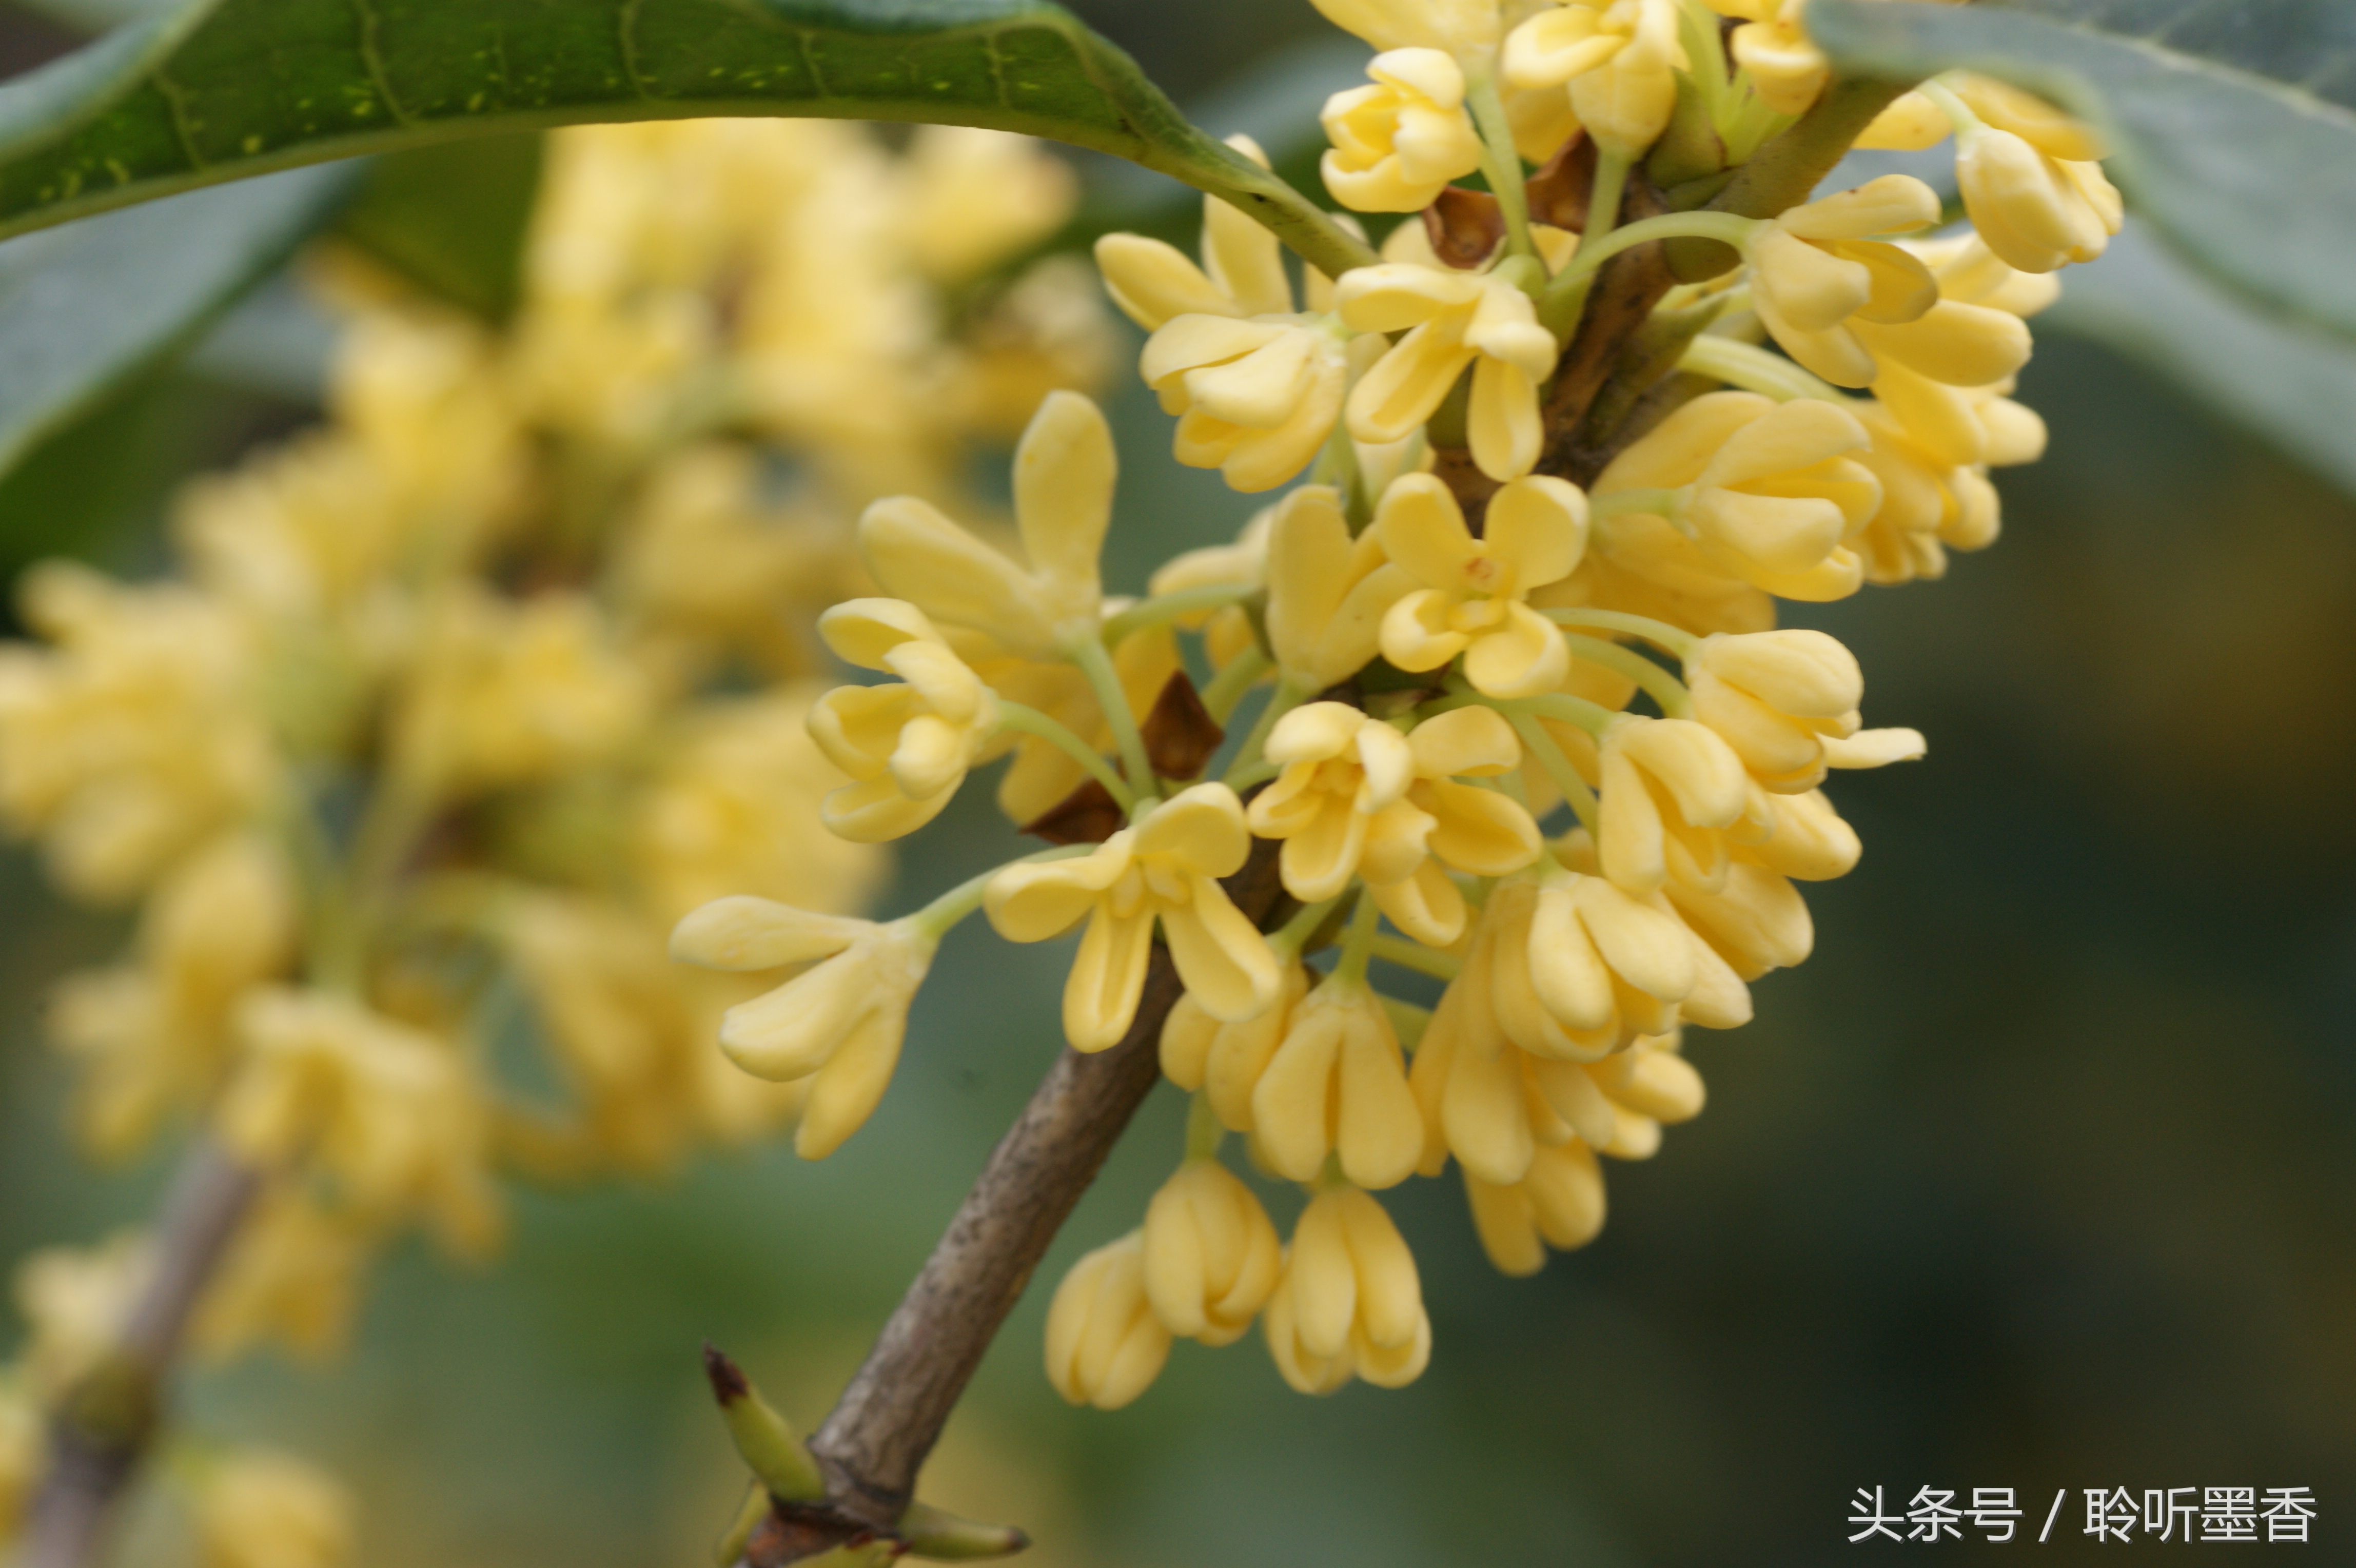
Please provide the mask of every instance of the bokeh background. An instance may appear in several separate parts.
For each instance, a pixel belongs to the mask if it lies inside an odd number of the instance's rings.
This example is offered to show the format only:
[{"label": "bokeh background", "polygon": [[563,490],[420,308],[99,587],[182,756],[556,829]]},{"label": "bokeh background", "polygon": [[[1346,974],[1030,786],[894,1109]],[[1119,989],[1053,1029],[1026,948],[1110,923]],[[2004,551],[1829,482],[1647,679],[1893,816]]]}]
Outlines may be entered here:
[{"label": "bokeh background", "polygon": [[[2305,1562],[2356,1563],[2356,500],[2156,361],[2091,307],[2043,323],[2021,394],[2051,425],[2046,461],[2003,475],[2005,537],[1940,583],[1873,591],[1806,618],[1850,641],[1869,674],[1870,718],[1930,735],[1926,763],[1844,779],[1837,795],[1869,845],[1858,873],[1812,891],[1818,954],[1763,984],[1753,1026],[1690,1042],[1712,1101],[1651,1164],[1611,1169],[1612,1219],[1599,1241],[1520,1283],[1483,1261],[1452,1180],[1404,1188],[1393,1204],[1420,1261],[1438,1348],[1419,1384],[1306,1401],[1282,1387],[1256,1337],[1221,1352],[1182,1344],[1158,1386],[1118,1415],[1066,1409],[1037,1369],[1044,1289],[1025,1300],[953,1425],[929,1487],[937,1501],[1031,1526],[1041,1568],[1809,1564],[1841,1559],[1856,1488],[2015,1487],[2036,1524],[2057,1487],[2073,1489],[2040,1562],[2090,1558],[2078,1488],[2307,1485],[2321,1512]],[[820,1166],[778,1150],[701,1163],[666,1183],[519,1199],[514,1245],[498,1268],[469,1273],[411,1246],[381,1275],[349,1359],[322,1369],[264,1359],[195,1381],[189,1408],[211,1430],[318,1453],[359,1489],[370,1568],[646,1568],[702,1562],[740,1482],[695,1370],[705,1337],[729,1346],[798,1417],[819,1416],[1054,1050],[1063,952],[1005,947],[976,926],[952,940],[922,999],[902,1075],[871,1128]],[[0,569],[60,552],[130,571],[159,559],[156,526],[171,484],[309,419],[300,376],[255,376],[234,332],[112,397],[0,486]],[[146,1211],[162,1171],[91,1172],[59,1131],[64,1079],[37,1026],[46,981],[119,945],[116,924],[54,902],[15,847],[0,853],[0,1260],[100,1234]],[[1302,0],[1097,0],[1076,6],[1218,128],[1271,81],[1333,75],[1330,34]],[[1112,581],[1134,590],[1153,559],[1232,534],[1250,503],[1166,458],[1167,424],[1139,387],[1113,398],[1126,463]],[[1162,1090],[1043,1271],[1129,1228],[1178,1148],[1180,1098]],[[1003,832],[971,790],[947,823],[906,845],[893,908],[993,860]],[[21,70],[71,42],[54,20],[0,12],[0,65]]]}]

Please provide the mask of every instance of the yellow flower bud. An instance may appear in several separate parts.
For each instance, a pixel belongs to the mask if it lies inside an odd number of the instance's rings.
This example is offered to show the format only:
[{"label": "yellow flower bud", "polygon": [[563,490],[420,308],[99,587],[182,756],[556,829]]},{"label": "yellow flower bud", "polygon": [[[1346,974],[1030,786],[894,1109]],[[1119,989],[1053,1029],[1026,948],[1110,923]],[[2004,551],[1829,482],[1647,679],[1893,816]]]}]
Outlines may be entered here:
[{"label": "yellow flower bud", "polygon": [[1145,1391],[1166,1362],[1173,1336],[1153,1309],[1146,1286],[1143,1231],[1135,1231],[1081,1258],[1058,1285],[1050,1306],[1045,1330],[1046,1369],[1050,1382],[1067,1402],[1110,1411],[1124,1406]]},{"label": "yellow flower bud", "polygon": [[204,1568],[337,1568],[351,1559],[355,1542],[354,1504],[346,1488],[320,1470],[290,1455],[262,1451],[245,1451],[214,1461],[198,1471],[195,1492],[197,1522]]},{"label": "yellow flower bud", "polygon": [[1594,487],[1598,500],[1629,489],[1674,492],[1665,510],[1607,509],[1596,528],[1601,553],[1612,565],[1675,591],[1702,594],[1731,578],[1786,597],[1819,602],[1847,596],[1862,582],[1862,563],[1844,542],[1869,521],[1881,497],[1873,471],[1848,455],[1868,448],[1870,438],[1857,416],[1829,403],[1806,398],[1779,404],[1754,393],[1730,392],[1704,394],[1679,409],[1615,458]]},{"label": "yellow flower bud", "polygon": [[1856,865],[1862,849],[1855,831],[1838,815],[1820,790],[1795,795],[1762,794],[1757,802],[1764,808],[1768,832],[1765,837],[1739,846],[1740,857],[1781,875],[1803,881],[1828,880],[1846,875]]},{"label": "yellow flower bud", "polygon": [[1292,1009],[1282,1039],[1254,1090],[1251,1111],[1257,1148],[1277,1175],[1303,1183],[1316,1178],[1329,1155],[1338,1155],[1344,1176],[1356,1186],[1377,1189],[1395,1186],[1413,1172],[1423,1145],[1424,1133],[1393,1024],[1377,997],[1362,983],[1336,976],[1326,979]]},{"label": "yellow flower bud", "polygon": [[1230,1023],[1253,1016],[1276,1000],[1280,969],[1265,939],[1236,908],[1217,880],[1240,869],[1250,850],[1242,805],[1225,784],[1199,784],[1154,807],[1138,824],[1117,832],[1085,858],[1012,865],[993,877],[984,905],[992,925],[1011,941],[1044,940],[1087,923],[1065,993],[1064,1022],[1068,1043],[1083,1052],[1108,1048],[1128,1034],[1142,993],[1154,928],[1158,920],[1181,979],[1210,1015]]},{"label": "yellow flower bud", "polygon": [[1382,498],[1373,529],[1386,554],[1418,585],[1386,612],[1380,638],[1384,656],[1404,671],[1436,670],[1462,654],[1466,679],[1488,695],[1511,698],[1533,695],[1557,688],[1568,670],[1569,651],[1557,629],[1525,603],[1530,591],[1569,575],[1585,552],[1588,528],[1588,500],[1576,487],[1552,477],[1531,477],[1508,483],[1491,499],[1482,538],[1472,538],[1453,494],[1433,476],[1411,473],[1393,482]]},{"label": "yellow flower bud", "polygon": [[1383,51],[1412,47],[1441,49],[1462,59],[1477,58],[1494,47],[1502,31],[1499,0],[1312,0],[1321,13],[1331,22]]},{"label": "yellow flower bud", "polygon": [[1287,1383],[1303,1393],[1333,1392],[1355,1376],[1384,1388],[1402,1387],[1420,1375],[1430,1356],[1430,1331],[1413,1255],[1377,1200],[1353,1187],[1319,1191],[1303,1211],[1286,1255],[1283,1276],[1267,1308],[1264,1324],[1271,1354]]},{"label": "yellow flower bud", "polygon": [[1604,1180],[1595,1151],[1582,1141],[1537,1149],[1523,1180],[1505,1187],[1485,1182],[1465,1170],[1463,1181],[1475,1228],[1486,1253],[1500,1272],[1517,1278],[1537,1273],[1545,1264],[1547,1247],[1569,1251],[1585,1245],[1600,1233],[1607,1214]]},{"label": "yellow flower bud", "polygon": [[1361,332],[1406,334],[1361,377],[1349,394],[1344,413],[1351,433],[1359,440],[1376,445],[1404,439],[1430,418],[1467,367],[1473,371],[1467,421],[1470,449],[1483,472],[1502,482],[1527,473],[1538,458],[1543,434],[1537,402],[1537,385],[1552,373],[1559,350],[1551,334],[1537,323],[1532,299],[1506,278],[1397,262],[1352,270],[1336,283],[1335,302],[1344,322]]},{"label": "yellow flower bud", "polygon": [[1212,1016],[1191,993],[1182,996],[1166,1018],[1159,1047],[1163,1074],[1183,1090],[1204,1091],[1222,1125],[1234,1132],[1253,1132],[1253,1098],[1258,1083],[1286,1033],[1292,1012],[1308,991],[1309,972],[1298,962],[1285,962],[1276,1000],[1269,1007],[1247,1019],[1227,1024]]},{"label": "yellow flower bud", "polygon": [[1741,822],[1750,800],[1742,761],[1722,738],[1699,722],[1622,714],[1613,719],[1601,746],[1597,846],[1604,875],[1629,892],[1650,892],[1672,877],[1709,889],[1722,883],[1729,856],[1728,831]]},{"label": "yellow flower bud", "polygon": [[857,599],[836,605],[820,616],[819,631],[833,650],[851,664],[900,675],[902,683],[835,688],[812,707],[809,721],[812,740],[856,781],[828,795],[820,814],[829,829],[854,842],[872,843],[905,836],[944,811],[968,770],[980,759],[996,735],[999,714],[997,697],[959,658],[916,606],[892,599]]},{"label": "yellow flower bud", "polygon": [[904,495],[870,505],[858,525],[859,550],[869,568],[888,592],[916,606],[936,622],[986,632],[1014,653],[1051,659],[1076,639],[1097,635],[1101,618],[1098,557],[1110,519],[1117,464],[1108,425],[1092,401],[1076,393],[1058,392],[1041,404],[1015,453],[1013,505],[1029,564],[1019,564],[950,521],[930,503]]},{"label": "yellow flower bud", "polygon": [[1967,214],[1983,241],[2005,262],[2025,273],[2041,274],[2099,257],[2123,224],[2123,207],[2117,192],[2099,168],[2102,144],[2086,127],[2029,94],[1987,78],[1966,74],[1950,87],[1973,116],[1959,126],[1956,174]]},{"label": "yellow flower bud", "polygon": [[1323,156],[1322,174],[1328,189],[1345,206],[1363,211],[1415,212],[1428,207],[1448,183],[1479,168],[1483,149],[1464,106],[1465,79],[1462,68],[1446,52],[1430,48],[1409,48],[1380,53],[1366,68],[1374,85],[1336,93],[1326,102],[1321,119],[1333,145]]},{"label": "yellow flower bud", "polygon": [[1740,860],[1730,866],[1724,886],[1713,893],[1675,883],[1667,885],[1665,894],[1695,934],[1722,958],[1742,980],[1754,980],[1775,969],[1795,965],[1808,957],[1813,946],[1813,925],[1804,900],[1787,879],[1762,866]]},{"label": "yellow flower bud", "polygon": [[744,1071],[773,1081],[813,1079],[795,1143],[804,1159],[823,1159],[866,1122],[888,1087],[905,1036],[908,1009],[927,972],[939,939],[913,917],[884,924],[811,913],[744,895],[718,900],[685,917],[671,937],[674,957],[712,968],[752,972],[819,961],[775,990],[729,1009],[721,1025],[720,1048]]},{"label": "yellow flower bud", "polygon": [[1353,539],[1336,492],[1328,486],[1305,486],[1291,492],[1277,506],[1270,527],[1267,576],[1269,596],[1266,621],[1269,642],[1282,677],[1302,692],[1322,691],[1355,674],[1376,657],[1383,618],[1389,607],[1415,585],[1404,572],[1386,562],[1378,535],[1370,529]]},{"label": "yellow flower bud", "polygon": [[1862,675],[1852,654],[1837,640],[1820,632],[1790,629],[1730,637],[1720,635],[1705,639],[1687,662],[1687,679],[1693,694],[1695,718],[1724,738],[1765,789],[1797,794],[1820,783],[1825,774],[1824,738],[1854,735],[1859,725],[1857,710],[1862,696]]},{"label": "yellow flower bud", "polygon": [[1149,1207],[1142,1234],[1142,1273],[1146,1293],[1156,1315],[1172,1335],[1221,1347],[1241,1337],[1275,1288],[1282,1266],[1279,1236],[1258,1199],[1244,1183],[1214,1158],[1187,1159],[1156,1194]]},{"label": "yellow flower bud", "polygon": [[1501,58],[1506,81],[1517,90],[1533,91],[1569,82],[1574,113],[1601,146],[1626,157],[1639,154],[1660,135],[1675,106],[1676,73],[1688,64],[1679,38],[1676,0],[1569,0],[1559,7],[1540,10],[1508,35]]},{"label": "yellow flower bud", "polygon": [[489,1102],[472,1066],[451,1041],[381,1015],[340,994],[273,986],[249,993],[237,1017],[246,1054],[218,1110],[222,1140],[242,1158],[275,1166],[299,1161],[323,1168],[356,1209],[388,1218],[429,1217],[455,1250],[480,1253],[496,1240],[499,1218],[489,1176]]}]

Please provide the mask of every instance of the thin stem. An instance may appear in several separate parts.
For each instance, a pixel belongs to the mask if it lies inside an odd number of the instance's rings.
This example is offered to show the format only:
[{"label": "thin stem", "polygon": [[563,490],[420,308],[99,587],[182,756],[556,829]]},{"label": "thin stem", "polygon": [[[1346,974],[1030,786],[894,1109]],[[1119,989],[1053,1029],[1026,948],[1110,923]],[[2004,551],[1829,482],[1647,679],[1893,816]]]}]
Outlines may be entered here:
[{"label": "thin stem", "polygon": [[1125,812],[1134,807],[1137,794],[1107,763],[1099,754],[1066,726],[1049,714],[1001,696],[998,700],[999,729],[1028,735],[1055,746],[1081,765],[1099,783],[1103,785]]},{"label": "thin stem", "polygon": [[1612,642],[1569,633],[1565,636],[1573,657],[1608,668],[1631,679],[1659,704],[1665,715],[1684,719],[1691,714],[1691,695],[1678,677],[1637,652]]},{"label": "thin stem", "polygon": [[1379,910],[1369,891],[1362,890],[1359,895],[1333,974],[1336,983],[1361,986],[1365,984],[1367,965],[1377,933]]},{"label": "thin stem", "polygon": [[1224,608],[1258,591],[1252,585],[1210,584],[1149,597],[1108,618],[1102,627],[1100,639],[1106,647],[1115,647],[1135,633],[1159,624],[1201,611]]},{"label": "thin stem", "polygon": [[[1757,227],[1757,220],[1724,212],[1702,210],[1665,214],[1639,221],[1592,239],[1583,239],[1576,253],[1550,283],[1541,303],[1542,315],[1572,306],[1578,294],[1605,262],[1623,252],[1650,242],[1684,238],[1708,239],[1739,248]],[[1573,308],[1565,325],[1555,328],[1558,337],[1567,337],[1578,316]],[[1601,188],[1609,155],[1599,154],[1597,183]],[[1596,209],[1590,199],[1590,224]]]},{"label": "thin stem", "polygon": [[1281,678],[1237,754],[1224,779],[1232,788],[1241,788],[1262,764],[1262,749],[1280,718],[1305,701],[1310,694],[1288,678]]},{"label": "thin stem", "polygon": [[1185,1156],[1189,1159],[1215,1159],[1226,1135],[1226,1130],[1218,1119],[1207,1094],[1198,1090],[1191,1097],[1184,1138]]},{"label": "thin stem", "polygon": [[1240,651],[1198,693],[1205,710],[1215,721],[1224,725],[1244,695],[1272,669],[1272,660],[1256,645]]},{"label": "thin stem", "polygon": [[1501,93],[1494,78],[1484,71],[1468,83],[1467,104],[1483,143],[1481,168],[1496,200],[1505,223],[1506,245],[1512,255],[1535,257],[1537,253],[1529,231],[1527,199],[1519,156]]},{"label": "thin stem", "polygon": [[1811,398],[1844,403],[1848,402],[1839,391],[1789,360],[1762,348],[1721,336],[1705,334],[1693,339],[1678,360],[1678,370],[1712,378],[1736,387],[1781,401]]},{"label": "thin stem", "polygon": [[1373,940],[1369,950],[1372,957],[1395,966],[1446,981],[1453,981],[1461,972],[1462,960],[1451,954],[1434,950],[1408,939],[1377,934]]},{"label": "thin stem", "polygon": [[1597,825],[1597,800],[1594,791],[1578,773],[1561,749],[1534,716],[1526,713],[1506,714],[1526,749],[1544,770],[1586,828],[1592,832]]},{"label": "thin stem", "polygon": [[1160,793],[1135,717],[1130,710],[1120,678],[1103,642],[1091,638],[1083,639],[1071,650],[1075,660],[1089,682],[1108,724],[1139,801]]},{"label": "thin stem", "polygon": [[1301,948],[1324,922],[1338,904],[1342,896],[1302,907],[1278,930],[1269,936],[1269,943],[1284,956],[1296,959]]},{"label": "thin stem", "polygon": [[1582,626],[1619,631],[1650,640],[1683,660],[1690,659],[1700,639],[1690,632],[1654,618],[1627,612],[1584,608],[1553,608],[1540,611],[1548,619],[1561,626]]},{"label": "thin stem", "polygon": [[1627,153],[1598,145],[1596,168],[1590,193],[1587,221],[1579,250],[1583,254],[1590,245],[1602,242],[1617,227],[1633,159]]},{"label": "thin stem", "polygon": [[1591,498],[1590,507],[1591,519],[1604,519],[1633,513],[1647,513],[1672,517],[1682,506],[1684,491],[1669,489],[1618,489]]}]

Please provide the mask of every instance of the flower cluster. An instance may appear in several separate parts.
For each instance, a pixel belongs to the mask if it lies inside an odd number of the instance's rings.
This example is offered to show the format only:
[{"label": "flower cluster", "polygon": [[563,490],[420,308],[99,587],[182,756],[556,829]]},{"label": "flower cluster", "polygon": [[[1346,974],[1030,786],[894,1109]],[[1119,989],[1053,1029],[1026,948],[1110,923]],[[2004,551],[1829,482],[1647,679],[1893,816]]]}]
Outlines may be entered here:
[{"label": "flower cluster", "polygon": [[[1079,262],[1024,263],[1072,208],[1070,168],[1026,139],[981,131],[927,130],[895,152],[863,127],[819,122],[711,122],[575,130],[552,136],[514,319],[496,328],[430,302],[348,252],[312,257],[312,276],[345,317],[325,425],[186,490],[173,521],[179,575],[144,585],[49,564],[24,582],[22,617],[41,640],[0,648],[0,823],[35,843],[68,895],[138,911],[130,951],[57,990],[49,1030],[77,1070],[79,1130],[96,1155],[123,1160],[189,1129],[262,1179],[194,1322],[199,1348],[222,1356],[265,1338],[316,1354],[340,1343],[371,1257],[411,1226],[472,1257],[498,1242],[504,1177],[545,1181],[667,1168],[694,1149],[798,1127],[805,1153],[821,1154],[862,1117],[892,1069],[884,1030],[811,1084],[779,1088],[736,1070],[708,1042],[758,984],[673,964],[670,928],[723,892],[819,910],[793,961],[858,945],[854,918],[888,869],[875,841],[906,830],[960,778],[994,701],[922,621],[818,613],[860,583],[853,525],[885,484],[963,506],[956,477],[1053,389],[1094,384],[1108,359],[1110,318]],[[34,1260],[23,1276],[34,1336],[16,1368],[0,1366],[0,1549],[39,1464],[43,1412],[100,1367],[148,1271],[139,1242]],[[205,1460],[182,1462],[210,1563],[320,1568],[347,1555],[341,1491],[282,1458]],[[819,702],[826,650],[897,671],[907,686]],[[778,1078],[756,1017],[729,1025],[730,1049]]]},{"label": "flower cluster", "polygon": [[[1134,1231],[1082,1257],[1057,1288],[1045,1335],[1048,1376],[1066,1400],[1112,1409],[1146,1389],[1180,1337],[1224,1346],[1258,1321],[1280,1376],[1303,1392],[1415,1379],[1433,1344],[1413,1254],[1376,1194],[1455,1165],[1488,1256],[1513,1275],[1594,1237],[1606,1213],[1602,1160],[1644,1160],[1705,1101],[1690,1036],[1749,1021],[1755,982],[1809,955],[1815,935],[1799,885],[1847,873],[1860,844],[1822,789],[1830,774],[1922,757],[1914,730],[1865,727],[1858,663],[1824,631],[1777,628],[1777,599],[1815,603],[1927,576],[1997,532],[1990,468],[2038,456],[2043,428],[2009,395],[2057,266],[2097,254],[2120,217],[2085,130],[2025,95],[1971,76],[1928,82],[1875,123],[1880,145],[1954,134],[1970,227],[1946,233],[1934,191],[1897,175],[1751,217],[1702,203],[1827,89],[1799,2],[1317,0],[1327,16],[1376,48],[1369,84],[1327,104],[1327,188],[1361,212],[1416,212],[1358,265],[1290,283],[1272,235],[1211,199],[1198,257],[1133,234],[1097,242],[1106,293],[1147,333],[1139,369],[1177,422],[1175,456],[1275,499],[1233,544],[1171,561],[1141,601],[1108,596],[1097,568],[1117,485],[1108,427],[1086,398],[1062,393],[1040,407],[1015,456],[1016,550],[908,497],[879,499],[859,524],[861,556],[884,594],[829,612],[830,646],[890,682],[839,689],[813,710],[812,735],[847,775],[824,820],[853,841],[895,837],[934,818],[969,772],[1012,750],[1000,802],[1049,844],[887,924],[834,921],[760,899],[723,899],[680,924],[674,951],[714,969],[779,972],[779,988],[731,1012],[721,1043],[749,1071],[814,1087],[803,1153],[833,1148],[878,1101],[935,944],[977,910],[1010,941],[1078,936],[1062,1010],[1072,1049],[1157,1049],[1163,1075],[1194,1098],[1184,1157]],[[1609,405],[1564,360],[1612,257],[1660,242],[1709,242],[1737,266],[1651,293],[1650,385]],[[1219,1150],[1234,1133],[1261,1176],[1304,1192],[1288,1238]]]}]

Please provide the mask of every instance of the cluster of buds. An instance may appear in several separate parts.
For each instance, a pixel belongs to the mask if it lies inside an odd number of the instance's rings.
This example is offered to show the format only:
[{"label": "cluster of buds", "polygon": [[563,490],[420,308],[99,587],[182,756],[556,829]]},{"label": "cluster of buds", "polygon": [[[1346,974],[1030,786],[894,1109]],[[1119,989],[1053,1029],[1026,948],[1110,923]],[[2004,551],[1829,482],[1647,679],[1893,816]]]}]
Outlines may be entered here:
[{"label": "cluster of buds", "polygon": [[[1858,663],[1823,631],[1776,628],[1776,599],[1820,603],[1939,573],[1997,530],[1988,468],[2037,456],[2043,430],[2009,395],[2057,267],[2098,254],[2120,217],[2087,131],[2014,91],[1969,76],[1933,81],[1891,105],[1867,139],[1918,146],[1953,132],[1972,230],[1947,235],[1934,191],[1900,175],[1751,218],[1700,203],[1827,89],[1796,1],[1576,0],[1535,10],[1483,0],[1317,0],[1327,16],[1376,48],[1370,84],[1328,103],[1327,187],[1361,211],[1415,211],[1365,264],[1292,287],[1272,236],[1210,200],[1199,258],[1133,234],[1098,242],[1107,294],[1148,333],[1140,371],[1178,421],[1175,455],[1250,493],[1288,489],[1231,544],[1170,561],[1139,601],[1106,596],[1097,562],[1114,504],[1115,460],[1106,422],[1084,396],[1050,397],[1026,431],[1013,465],[1019,555],[914,499],[880,500],[859,525],[862,559],[885,596],[839,605],[824,624],[838,654],[899,682],[846,688],[819,702],[811,730],[850,779],[827,803],[827,823],[854,840],[896,836],[935,818],[969,771],[1013,751],[1000,803],[1049,844],[887,924],[822,923],[782,905],[725,899],[680,924],[673,950],[704,966],[781,972],[779,988],[730,1014],[723,1047],[752,1072],[815,1085],[804,1153],[833,1148],[877,1102],[934,945],[972,912],[1017,943],[1079,934],[1062,1012],[1072,1049],[1158,1049],[1164,1077],[1194,1098],[1183,1158],[1134,1231],[1083,1256],[1058,1287],[1046,1327],[1048,1376],[1066,1400],[1111,1409],[1140,1395],[1180,1337],[1225,1346],[1259,1321],[1280,1375],[1304,1392],[1412,1380],[1433,1346],[1413,1254],[1376,1194],[1456,1166],[1488,1256],[1513,1275],[1594,1237],[1606,1213],[1601,1159],[1643,1160],[1705,1101],[1688,1036],[1749,1022],[1755,982],[1809,955],[1815,934],[1798,884],[1845,875],[1860,845],[1822,789],[1830,774],[1922,757],[1916,731],[1864,726]],[[1553,391],[1604,263],[1640,244],[1714,242],[1740,267],[1660,295],[1662,392],[1574,451]],[[1303,1192],[1289,1238],[1220,1148],[1236,1134],[1259,1176]]]}]

